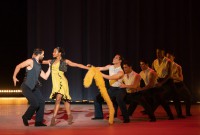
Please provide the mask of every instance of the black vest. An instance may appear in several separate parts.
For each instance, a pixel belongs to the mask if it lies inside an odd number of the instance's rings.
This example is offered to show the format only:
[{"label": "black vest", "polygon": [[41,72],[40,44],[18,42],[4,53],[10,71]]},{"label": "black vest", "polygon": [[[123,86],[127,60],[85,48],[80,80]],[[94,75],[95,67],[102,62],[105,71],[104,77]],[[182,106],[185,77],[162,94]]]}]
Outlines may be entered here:
[{"label": "black vest", "polygon": [[33,68],[31,70],[27,70],[26,68],[26,74],[24,78],[24,82],[23,83],[31,89],[33,90],[37,84],[38,83],[38,79],[41,71],[41,66],[33,57],[32,61],[33,59]]},{"label": "black vest", "polygon": [[[61,59],[60,61],[59,70],[65,72],[67,71],[67,65],[65,61]],[[51,65],[51,69],[52,67],[52,65],[55,61],[55,59],[52,59],[50,63]]]}]

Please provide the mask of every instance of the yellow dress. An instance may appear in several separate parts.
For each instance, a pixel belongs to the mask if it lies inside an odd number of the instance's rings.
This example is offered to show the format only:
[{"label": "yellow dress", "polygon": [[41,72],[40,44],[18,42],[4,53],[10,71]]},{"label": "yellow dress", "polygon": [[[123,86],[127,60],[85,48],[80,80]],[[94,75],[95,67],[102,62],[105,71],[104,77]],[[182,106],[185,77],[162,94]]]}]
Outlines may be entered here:
[{"label": "yellow dress", "polygon": [[67,79],[64,74],[64,72],[59,70],[59,68],[60,62],[56,62],[58,63],[53,63],[52,66],[51,74],[52,76],[52,92],[50,96],[50,99],[56,99],[56,95],[59,93],[60,94],[62,94],[62,100],[66,101],[71,100],[71,98],[69,94],[68,80]]}]

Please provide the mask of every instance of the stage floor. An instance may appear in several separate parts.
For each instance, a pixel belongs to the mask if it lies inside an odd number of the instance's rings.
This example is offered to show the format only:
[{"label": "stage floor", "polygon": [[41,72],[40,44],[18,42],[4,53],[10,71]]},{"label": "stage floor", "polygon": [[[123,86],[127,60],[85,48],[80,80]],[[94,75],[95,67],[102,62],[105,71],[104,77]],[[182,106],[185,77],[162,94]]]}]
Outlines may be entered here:
[{"label": "stage floor", "polygon": [[[105,117],[104,115],[105,120],[90,120],[93,116],[94,109],[93,104],[72,104],[71,108],[74,119],[74,123],[72,125],[68,125],[67,121],[67,116],[62,104],[57,117],[57,125],[53,127],[50,127],[50,121],[53,113],[53,109],[54,105],[52,104],[45,104],[45,110],[44,123],[48,125],[47,127],[35,127],[34,122],[35,116],[29,122],[30,127],[26,127],[23,125],[21,117],[29,105],[0,105],[0,134],[3,135],[24,135],[22,134],[39,135],[63,134],[70,135],[101,135],[105,134],[114,135],[126,135],[130,134],[135,135],[146,135],[144,134],[157,135],[200,135],[200,105],[198,104],[192,105],[191,112],[192,112],[192,116],[181,119],[176,118],[175,110],[173,105],[170,106],[172,110],[176,120],[168,120],[166,114],[161,106],[156,110],[155,114],[157,118],[157,122],[149,122],[146,115],[142,115],[140,111],[144,109],[140,106],[138,106],[131,119],[131,122],[124,124],[120,115],[120,111],[118,114],[118,118],[115,118],[113,125],[109,125],[107,117],[108,113],[107,105],[103,105],[104,111]],[[183,112],[185,115],[185,108],[183,105]]]}]

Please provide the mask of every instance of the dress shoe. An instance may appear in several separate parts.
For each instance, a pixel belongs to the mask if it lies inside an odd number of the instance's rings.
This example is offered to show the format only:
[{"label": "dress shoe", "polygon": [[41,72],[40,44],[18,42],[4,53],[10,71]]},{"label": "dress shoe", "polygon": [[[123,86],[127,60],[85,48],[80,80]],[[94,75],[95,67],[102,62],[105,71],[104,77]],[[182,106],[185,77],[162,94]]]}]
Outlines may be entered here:
[{"label": "dress shoe", "polygon": [[167,119],[170,120],[174,120],[174,118],[175,117],[171,116]]},{"label": "dress shoe", "polygon": [[22,116],[23,122],[23,123],[25,126],[29,126],[28,119],[26,117]]},{"label": "dress shoe", "polygon": [[90,119],[94,120],[100,120],[104,118],[102,117],[95,117]]},{"label": "dress shoe", "polygon": [[186,116],[192,116],[192,114],[191,113],[187,113]]},{"label": "dress shoe", "polygon": [[130,121],[130,119],[126,119],[122,122],[125,123],[129,123]]},{"label": "dress shoe", "polygon": [[182,115],[178,115],[178,118],[186,118],[186,117]]},{"label": "dress shoe", "polygon": [[156,118],[152,118],[148,121],[151,122],[156,122]]},{"label": "dress shoe", "polygon": [[142,110],[141,113],[144,115],[148,114],[146,110]]},{"label": "dress shoe", "polygon": [[48,126],[46,125],[41,122],[35,122],[35,126],[37,127],[42,126]]},{"label": "dress shoe", "polygon": [[[105,117],[109,119],[109,116]],[[117,118],[117,116],[114,116],[114,118]]]}]

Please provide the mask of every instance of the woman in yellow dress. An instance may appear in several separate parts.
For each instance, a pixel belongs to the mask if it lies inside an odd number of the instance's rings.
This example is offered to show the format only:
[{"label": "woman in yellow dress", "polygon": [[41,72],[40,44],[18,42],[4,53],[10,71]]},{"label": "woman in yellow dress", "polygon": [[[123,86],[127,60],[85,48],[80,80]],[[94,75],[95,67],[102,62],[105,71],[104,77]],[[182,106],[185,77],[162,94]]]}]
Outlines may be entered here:
[{"label": "woman in yellow dress", "polygon": [[56,122],[55,121],[56,116],[60,107],[60,102],[63,101],[68,117],[68,124],[72,124],[73,117],[71,113],[69,100],[70,102],[71,98],[69,92],[68,81],[64,74],[67,70],[67,67],[68,65],[72,67],[78,67],[84,69],[89,69],[89,67],[71,61],[67,59],[63,59],[63,57],[65,54],[64,49],[60,47],[56,47],[53,52],[53,58],[55,59],[49,60],[45,60],[41,63],[46,64],[51,63],[51,67],[52,83],[52,91],[50,95],[50,99],[54,99],[55,101],[54,111],[50,126],[55,126]]}]

